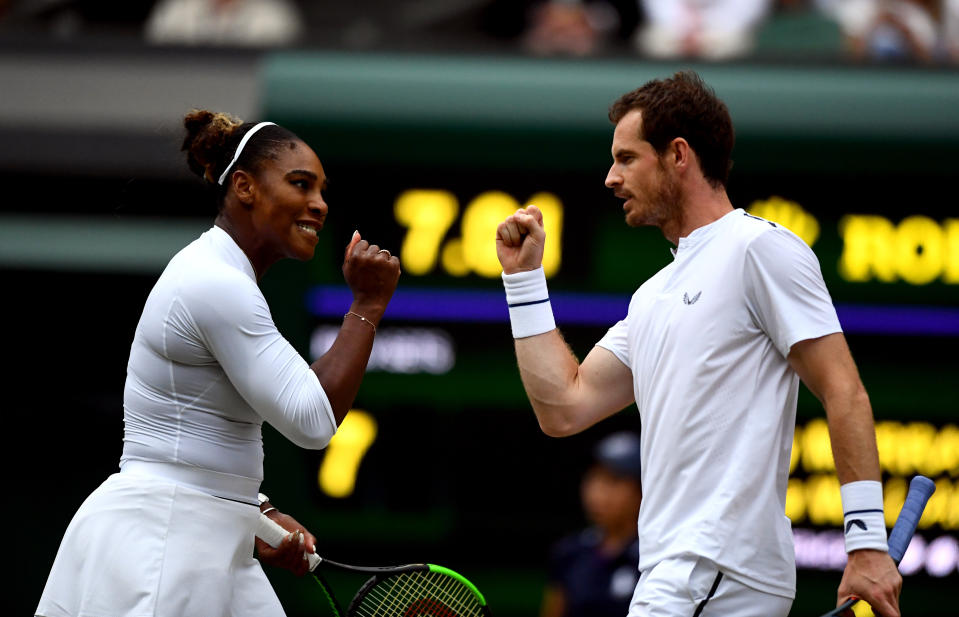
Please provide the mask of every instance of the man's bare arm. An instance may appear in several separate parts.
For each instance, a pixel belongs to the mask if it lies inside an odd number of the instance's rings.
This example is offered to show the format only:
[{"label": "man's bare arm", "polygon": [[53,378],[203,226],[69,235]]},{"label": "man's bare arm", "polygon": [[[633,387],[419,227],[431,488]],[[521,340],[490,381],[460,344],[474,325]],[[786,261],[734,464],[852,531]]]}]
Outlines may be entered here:
[{"label": "man's bare arm", "polygon": [[[840,484],[864,480],[877,481],[881,479],[871,405],[844,337],[840,332],[822,337],[799,342],[792,347],[788,359],[791,365],[806,385],[822,402],[826,411],[834,459]],[[887,553],[874,550],[852,550],[837,594],[837,605],[852,595],[866,600],[878,614],[888,617],[899,617],[898,601],[902,580],[894,563]]]},{"label": "man's bare arm", "polygon": [[556,437],[572,435],[623,409],[634,400],[631,372],[610,350],[595,346],[580,365],[558,330],[553,330],[540,335],[515,340],[515,345],[521,378],[541,428],[545,434]]},{"label": "man's bare arm", "polygon": [[[633,400],[631,371],[608,350],[596,346],[581,365],[552,322],[552,314],[548,311],[545,325],[532,335],[515,338],[515,346],[521,377],[543,432],[552,436],[564,436],[579,432],[629,405]],[[535,272],[541,267],[546,238],[542,212],[532,205],[515,212],[498,226],[496,238],[497,255],[506,275]],[[534,295],[536,300],[548,298],[543,278],[541,290]],[[540,307],[542,302],[532,302]]]},{"label": "man's bare arm", "polygon": [[841,333],[834,333],[820,338],[802,341],[793,346],[788,357],[790,364],[813,394],[822,402],[826,411],[834,459],[840,484],[861,480],[881,480],[871,405],[844,337]]}]

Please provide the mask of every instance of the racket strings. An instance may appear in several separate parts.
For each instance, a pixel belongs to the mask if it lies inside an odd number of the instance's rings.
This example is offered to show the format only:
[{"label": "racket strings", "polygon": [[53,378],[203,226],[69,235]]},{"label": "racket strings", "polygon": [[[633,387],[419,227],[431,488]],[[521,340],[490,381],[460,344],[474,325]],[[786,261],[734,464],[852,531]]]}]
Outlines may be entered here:
[{"label": "racket strings", "polygon": [[367,606],[364,612],[357,611],[357,616],[398,616],[411,617],[415,615],[429,615],[437,617],[469,617],[482,614],[483,608],[475,600],[471,591],[456,580],[443,574],[419,572],[391,577],[374,586],[369,595],[373,606]]},{"label": "racket strings", "polygon": [[478,617],[485,614],[483,605],[478,602],[470,589],[459,581],[442,573],[422,571],[391,576],[377,583],[370,589],[353,614],[357,617],[413,617],[417,615],[429,615],[435,617]]},{"label": "racket strings", "polygon": [[461,602],[452,601],[450,596],[439,599],[421,595],[420,597],[402,598],[390,598],[385,602],[380,602],[375,615],[411,617],[425,615],[432,617],[469,617],[478,611],[463,606]]}]

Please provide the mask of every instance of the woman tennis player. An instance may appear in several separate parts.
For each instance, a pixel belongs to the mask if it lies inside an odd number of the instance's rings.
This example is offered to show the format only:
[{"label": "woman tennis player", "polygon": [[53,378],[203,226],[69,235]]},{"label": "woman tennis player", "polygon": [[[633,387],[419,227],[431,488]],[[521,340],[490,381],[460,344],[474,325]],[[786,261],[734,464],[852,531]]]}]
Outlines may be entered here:
[{"label": "woman tennis player", "polygon": [[290,517],[279,513],[260,492],[263,456],[261,426],[266,421],[299,447],[323,449],[348,411],[358,391],[379,322],[398,282],[399,260],[354,233],[345,253],[343,272],[354,299],[330,352],[309,366],[277,330],[257,281],[279,258],[311,259],[328,211],[322,194],[327,181],[316,153],[291,132],[272,123],[241,123],[224,114],[194,110],[185,117],[186,136],[183,146],[190,168],[215,186],[219,210],[213,227],[173,257],[148,297],[132,343],[124,395],[124,444],[119,473],[112,475],[85,500],[67,528],[35,614],[40,616],[279,617],[285,614],[254,554],[254,530],[261,510],[293,533],[277,550],[257,540],[259,559],[303,574],[307,567],[302,551],[313,551],[314,537]]}]

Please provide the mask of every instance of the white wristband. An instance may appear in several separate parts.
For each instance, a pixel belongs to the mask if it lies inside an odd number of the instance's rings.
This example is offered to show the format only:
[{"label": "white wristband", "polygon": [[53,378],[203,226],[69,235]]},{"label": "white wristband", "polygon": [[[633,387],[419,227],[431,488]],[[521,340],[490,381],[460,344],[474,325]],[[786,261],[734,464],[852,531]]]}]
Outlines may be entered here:
[{"label": "white wristband", "polygon": [[845,484],[840,487],[844,516],[844,532],[846,553],[861,549],[869,549],[888,551],[887,537],[883,509],[882,484],[877,481],[858,481]]},{"label": "white wristband", "polygon": [[553,330],[556,326],[549,300],[544,268],[540,267],[535,270],[510,274],[502,273],[509,311],[513,338],[525,338]]}]

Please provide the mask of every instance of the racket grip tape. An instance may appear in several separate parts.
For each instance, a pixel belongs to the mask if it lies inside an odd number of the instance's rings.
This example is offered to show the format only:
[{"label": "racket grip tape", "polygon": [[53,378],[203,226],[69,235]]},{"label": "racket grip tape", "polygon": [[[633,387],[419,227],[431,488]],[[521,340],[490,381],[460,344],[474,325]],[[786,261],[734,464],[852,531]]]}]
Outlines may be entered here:
[{"label": "racket grip tape", "polygon": [[[256,528],[255,535],[274,548],[277,548],[291,533],[262,513],[259,516]],[[306,553],[304,550],[304,556],[309,562],[309,570],[314,570],[323,559],[315,553]]]},{"label": "racket grip tape", "polygon": [[927,502],[936,489],[934,482],[926,477],[917,475],[910,482],[909,490],[905,502],[888,539],[889,553],[898,566],[914,534]]},{"label": "racket grip tape", "polygon": [[[934,482],[925,476],[917,475],[910,482],[908,493],[902,508],[888,539],[889,555],[898,566],[911,541],[928,500],[936,489]],[[834,610],[827,613],[821,617],[837,617],[849,609],[858,602],[858,598],[851,597]]]}]

